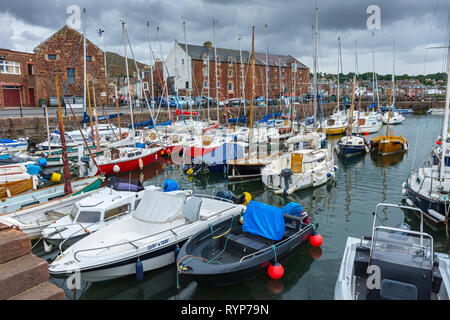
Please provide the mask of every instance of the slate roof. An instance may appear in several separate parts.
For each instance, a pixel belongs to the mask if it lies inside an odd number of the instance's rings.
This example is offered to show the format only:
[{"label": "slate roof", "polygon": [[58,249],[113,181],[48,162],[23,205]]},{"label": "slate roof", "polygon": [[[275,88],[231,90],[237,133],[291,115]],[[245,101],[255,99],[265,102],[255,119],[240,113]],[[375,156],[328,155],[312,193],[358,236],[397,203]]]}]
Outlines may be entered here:
[{"label": "slate roof", "polygon": [[[214,47],[209,49],[202,45],[197,45],[187,44],[188,53],[192,60],[202,60],[206,57],[209,56],[210,61],[214,61]],[[296,61],[298,65],[298,68],[304,69],[308,69],[308,67],[293,57],[289,55],[269,54],[269,66],[278,66],[280,61],[282,67],[291,67],[292,62]],[[221,48],[217,48],[217,60],[220,62],[227,62],[231,58],[235,62],[240,62],[240,51],[238,50]],[[255,52],[255,65],[266,65],[266,53],[261,53]],[[242,50],[242,57],[243,63],[250,63],[250,52],[247,50]],[[185,51],[186,44],[182,43],[176,43]]]}]

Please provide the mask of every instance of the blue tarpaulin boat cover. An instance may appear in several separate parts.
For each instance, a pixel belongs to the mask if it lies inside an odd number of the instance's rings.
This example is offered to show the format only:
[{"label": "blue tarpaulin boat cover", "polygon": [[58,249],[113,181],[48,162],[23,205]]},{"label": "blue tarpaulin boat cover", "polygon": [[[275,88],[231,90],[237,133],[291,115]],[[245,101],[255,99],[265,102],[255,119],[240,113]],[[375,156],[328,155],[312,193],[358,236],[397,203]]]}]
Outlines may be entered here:
[{"label": "blue tarpaulin boat cover", "polygon": [[258,123],[267,122],[270,118],[279,117],[283,114],[282,113],[280,110],[280,112],[266,115],[263,119],[259,120]]},{"label": "blue tarpaulin boat cover", "polygon": [[[134,123],[134,128],[140,128],[144,127],[153,126],[153,122],[152,119],[149,119],[149,120],[142,122]],[[129,126],[130,130],[131,128],[131,123]]]},{"label": "blue tarpaulin boat cover", "polygon": [[367,108],[371,109],[369,108],[374,108],[375,107],[375,103],[373,101],[372,104]]},{"label": "blue tarpaulin boat cover", "polygon": [[273,240],[281,240],[285,232],[285,224],[282,209],[256,201],[250,201],[248,205],[243,218],[244,222],[242,229],[245,232],[261,236]]},{"label": "blue tarpaulin boat cover", "polygon": [[282,212],[284,214],[300,217],[303,211],[303,209],[302,205],[294,202],[291,202],[289,203],[283,207]]},{"label": "blue tarpaulin boat cover", "polygon": [[228,119],[228,123],[232,123],[230,124],[237,123],[246,123],[247,121],[246,117],[244,116],[240,117],[242,118],[232,118]]},{"label": "blue tarpaulin boat cover", "polygon": [[[85,113],[84,111],[83,118],[83,122],[86,123],[90,123],[90,118],[86,111]],[[99,121],[103,121],[106,120],[105,116],[97,116],[97,120]],[[112,115],[108,115],[108,119],[112,119],[117,118],[117,114],[110,114]],[[119,113],[121,117],[122,115],[123,117],[123,113]],[[95,121],[95,117],[93,117],[93,121]]]}]

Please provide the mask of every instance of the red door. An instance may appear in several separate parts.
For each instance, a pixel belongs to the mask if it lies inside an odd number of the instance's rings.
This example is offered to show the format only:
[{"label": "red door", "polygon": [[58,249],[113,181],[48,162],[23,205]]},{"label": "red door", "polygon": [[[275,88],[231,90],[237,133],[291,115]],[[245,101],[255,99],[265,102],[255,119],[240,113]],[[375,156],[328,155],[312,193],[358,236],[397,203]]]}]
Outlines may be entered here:
[{"label": "red door", "polygon": [[31,106],[35,107],[36,105],[35,99],[34,88],[29,88],[29,101]]},{"label": "red door", "polygon": [[18,87],[3,87],[3,92],[4,106],[7,107],[18,107],[21,105],[20,100],[20,88]]}]

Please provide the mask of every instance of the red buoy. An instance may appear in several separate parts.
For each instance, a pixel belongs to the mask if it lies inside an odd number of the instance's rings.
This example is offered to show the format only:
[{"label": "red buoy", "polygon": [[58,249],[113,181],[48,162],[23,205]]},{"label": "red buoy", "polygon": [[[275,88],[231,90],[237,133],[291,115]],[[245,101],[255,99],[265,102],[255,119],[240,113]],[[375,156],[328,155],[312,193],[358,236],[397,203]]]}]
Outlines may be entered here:
[{"label": "red buoy", "polygon": [[284,269],[282,265],[278,262],[275,262],[275,264],[270,264],[268,268],[268,273],[269,277],[276,280],[280,279],[283,275],[284,273]]},{"label": "red buoy", "polygon": [[366,136],[370,133],[367,131],[365,131],[364,134]]},{"label": "red buoy", "polygon": [[437,140],[436,143],[437,145],[441,145],[441,140]]},{"label": "red buoy", "polygon": [[312,246],[315,247],[320,247],[322,245],[323,241],[323,239],[321,235],[315,232],[310,236],[309,240]]}]

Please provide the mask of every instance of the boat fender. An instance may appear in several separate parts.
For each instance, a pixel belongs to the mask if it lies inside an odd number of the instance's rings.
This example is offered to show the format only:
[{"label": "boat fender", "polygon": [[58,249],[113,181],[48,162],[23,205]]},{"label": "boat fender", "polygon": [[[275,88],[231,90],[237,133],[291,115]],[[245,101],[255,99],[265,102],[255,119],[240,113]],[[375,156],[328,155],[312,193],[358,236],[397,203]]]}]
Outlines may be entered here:
[{"label": "boat fender", "polygon": [[178,256],[181,249],[180,248],[178,244],[178,242],[174,250],[175,261],[177,261]]},{"label": "boat fender", "polygon": [[113,171],[116,173],[120,172],[120,168],[116,163],[113,167]]},{"label": "boat fender", "polygon": [[175,191],[180,190],[179,184],[175,181],[171,179],[168,179],[164,182],[163,187],[163,191],[166,192]]},{"label": "boat fender", "polygon": [[277,261],[276,247],[273,244],[272,247],[274,254],[274,263],[271,263],[268,267],[267,271],[270,278],[276,280],[280,279],[284,274],[284,269],[282,265]]},{"label": "boat fender", "polygon": [[45,158],[40,158],[38,162],[39,166],[40,166],[42,167],[47,165],[47,159]]},{"label": "boat fender", "polygon": [[43,242],[44,246],[44,250],[46,253],[50,253],[51,252],[53,248],[53,244],[49,244],[44,240]]},{"label": "boat fender", "polygon": [[139,258],[138,259],[136,262],[136,279],[140,282],[144,281],[143,280],[143,265]]},{"label": "boat fender", "polygon": [[331,178],[332,177],[332,173],[328,172],[327,174],[327,178]]},{"label": "boat fender", "polygon": [[292,175],[292,171],[288,168],[283,168],[281,172],[281,176],[282,178],[283,176],[285,185],[284,191],[285,195],[286,193],[289,188],[289,181]]},{"label": "boat fender", "polygon": [[309,239],[310,243],[313,247],[319,247],[321,246],[323,242],[323,238],[320,234],[316,232],[315,227],[314,230],[312,234]]},{"label": "boat fender", "polygon": [[62,177],[62,175],[58,173],[54,172],[53,172],[51,176],[51,179],[49,179],[53,182],[60,182]]},{"label": "boat fender", "polygon": [[138,161],[139,168],[142,170],[144,166],[143,163],[142,159],[141,157]]},{"label": "boat fender", "polygon": [[338,170],[338,166],[334,165],[336,166],[333,166],[334,171],[337,171]]}]

